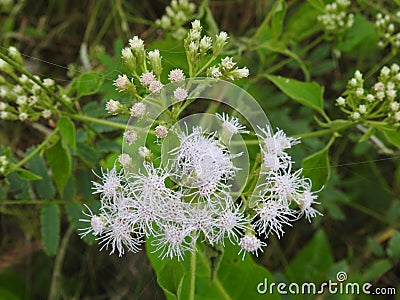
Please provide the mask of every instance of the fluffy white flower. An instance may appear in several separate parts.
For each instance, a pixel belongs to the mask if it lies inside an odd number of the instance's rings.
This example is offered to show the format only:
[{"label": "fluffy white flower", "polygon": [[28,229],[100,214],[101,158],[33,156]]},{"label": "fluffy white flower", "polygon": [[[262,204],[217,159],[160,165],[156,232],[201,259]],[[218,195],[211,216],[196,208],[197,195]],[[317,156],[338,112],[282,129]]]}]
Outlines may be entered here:
[{"label": "fluffy white flower", "polygon": [[175,69],[171,70],[168,76],[168,79],[172,82],[180,81],[185,79],[185,76],[182,70],[180,69]]},{"label": "fluffy white flower", "polygon": [[149,72],[142,73],[140,77],[140,81],[143,85],[147,86],[151,84],[154,80],[155,82],[155,77],[153,73],[154,72],[149,71]]},{"label": "fluffy white flower", "polygon": [[138,138],[137,133],[135,131],[131,130],[126,130],[124,134],[124,138],[125,142],[129,145],[133,144]]},{"label": "fluffy white flower", "polygon": [[244,260],[246,253],[249,252],[256,255],[258,258],[258,251],[264,252],[263,251],[262,247],[266,246],[266,243],[265,243],[256,237],[252,235],[246,235],[240,239],[239,245],[241,248],[238,254],[240,255],[243,251],[242,260]]},{"label": "fluffy white flower", "polygon": [[146,109],[146,105],[144,103],[140,102],[138,102],[133,105],[130,110],[132,116],[139,118],[142,118],[144,116]]},{"label": "fluffy white flower", "polygon": [[236,134],[242,133],[247,134],[250,132],[246,130],[245,131],[246,127],[245,126],[240,124],[238,118],[236,117],[229,117],[229,115],[224,113],[221,114],[217,113],[216,115],[218,119],[222,121],[222,132],[221,136],[222,140],[226,140],[226,141],[230,142],[232,136]]},{"label": "fluffy white flower", "polygon": [[188,94],[187,90],[184,89],[180,87],[179,87],[175,89],[173,93],[175,98],[180,101],[181,101],[185,100],[188,96]]},{"label": "fluffy white flower", "polygon": [[152,81],[149,85],[149,89],[151,93],[156,94],[160,92],[163,87],[163,85],[160,81],[156,80]]}]

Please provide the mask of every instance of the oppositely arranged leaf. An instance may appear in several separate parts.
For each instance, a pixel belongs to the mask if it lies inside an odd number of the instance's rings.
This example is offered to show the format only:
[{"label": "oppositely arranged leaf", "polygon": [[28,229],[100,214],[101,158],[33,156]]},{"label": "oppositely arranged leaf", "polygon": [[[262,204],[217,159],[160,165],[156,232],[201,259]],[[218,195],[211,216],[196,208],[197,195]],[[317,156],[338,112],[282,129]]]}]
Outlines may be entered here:
[{"label": "oppositely arranged leaf", "polygon": [[24,169],[18,169],[16,172],[17,176],[21,179],[27,181],[37,180],[41,180],[42,178],[41,176]]},{"label": "oppositely arranged leaf", "polygon": [[280,76],[266,75],[266,77],[270,80],[289,97],[297,101],[302,104],[307,106],[323,114],[323,94],[324,88],[316,83],[311,81],[311,83],[298,81],[293,79],[285,78]]},{"label": "oppositely arranged leaf", "polygon": [[46,151],[47,160],[52,171],[53,178],[61,195],[66,184],[71,173],[71,160],[70,156],[69,151],[64,148],[61,141],[60,139],[58,142]]},{"label": "oppositely arranged leaf", "polygon": [[329,155],[328,154],[329,147],[325,147],[325,148],[305,158],[302,163],[303,175],[311,179],[313,184],[313,190],[319,190],[323,186],[324,186],[329,179],[330,175]]},{"label": "oppositely arranged leaf", "polygon": [[61,134],[62,142],[67,145],[68,145],[73,149],[77,148],[76,147],[76,132],[74,123],[68,118],[64,116],[62,116],[57,123],[57,127],[59,130]]},{"label": "oppositely arranged leaf", "polygon": [[103,81],[103,78],[101,74],[96,72],[91,72],[83,74],[74,82],[76,84],[77,94],[77,98],[79,98],[86,95],[91,95],[97,93]]},{"label": "oppositely arranged leaf", "polygon": [[57,252],[59,243],[60,235],[60,214],[59,207],[55,204],[51,203],[44,205],[41,209],[41,213],[40,217],[41,225],[41,232],[42,238],[43,248],[46,254],[50,256],[55,255]]},{"label": "oppositely arranged leaf", "polygon": [[331,249],[324,231],[321,229],[314,234],[314,236],[308,244],[301,249],[288,265],[286,272],[288,279],[292,282],[313,282],[327,279],[324,277],[328,271],[332,266],[334,261],[331,251]]},{"label": "oppositely arranged leaf", "polygon": [[160,286],[168,296],[170,296],[174,299],[181,299],[182,286],[183,280],[185,276],[186,271],[182,264],[175,259],[171,260],[168,259],[164,265],[158,273],[157,280]]}]

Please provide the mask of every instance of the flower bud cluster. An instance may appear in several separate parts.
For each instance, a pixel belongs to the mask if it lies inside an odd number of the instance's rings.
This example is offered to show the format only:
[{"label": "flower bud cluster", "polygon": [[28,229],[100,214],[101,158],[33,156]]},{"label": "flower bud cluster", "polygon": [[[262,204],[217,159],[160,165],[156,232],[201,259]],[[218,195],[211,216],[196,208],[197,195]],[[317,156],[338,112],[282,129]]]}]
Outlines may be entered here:
[{"label": "flower bud cluster", "polygon": [[400,10],[395,15],[395,17],[391,17],[390,15],[383,15],[382,13],[378,13],[376,17],[375,25],[379,38],[378,47],[384,48],[389,45],[397,52],[400,47],[400,31],[397,25],[400,21]]},{"label": "flower bud cluster", "polygon": [[169,6],[166,7],[166,13],[161,18],[156,20],[156,25],[162,28],[162,29],[172,31],[173,37],[179,40],[183,40],[187,33],[187,29],[182,26],[189,21],[193,16],[195,9],[195,5],[187,0],[172,0]]},{"label": "flower bud cluster", "polygon": [[[253,202],[238,202],[232,191],[232,183],[240,169],[235,164],[235,160],[243,153],[231,153],[221,137],[229,131],[230,136],[241,133],[248,133],[237,118],[230,118],[227,114],[217,115],[222,129],[218,132],[208,132],[197,126],[184,130],[175,130],[180,145],[169,151],[169,161],[156,167],[153,162],[162,160],[161,158],[153,160],[150,150],[142,146],[138,150],[138,155],[147,158],[138,172],[129,171],[133,160],[128,154],[123,154],[118,157],[119,163],[124,167],[124,171],[117,171],[116,167],[99,175],[100,182],[93,182],[94,193],[100,195],[101,206],[98,214],[85,213],[88,218],[80,220],[90,225],[82,229],[82,237],[90,233],[97,237],[101,246],[122,256],[126,250],[137,253],[146,238],[152,237],[151,246],[161,259],[176,257],[180,260],[184,259],[185,253],[197,251],[196,242],[201,241],[212,246],[219,245],[224,246],[226,239],[240,247],[239,254],[253,253],[257,255],[267,244],[260,238],[267,238],[270,233],[275,233],[279,238],[283,233],[283,227],[304,216],[309,220],[320,213],[312,207],[317,197],[311,190],[311,181],[301,176],[301,170],[291,173],[292,162],[285,150],[298,143],[298,139],[288,138],[280,129],[274,136],[268,126],[263,130],[261,151],[264,158],[261,170],[265,179],[256,188],[259,192]],[[136,133],[128,131],[124,134],[129,136],[130,143],[135,143],[138,137]],[[159,138],[163,138],[169,133],[158,125],[157,129]]]},{"label": "flower bud cluster", "polygon": [[376,83],[369,89],[364,88],[364,81],[362,73],[360,71],[356,71],[353,78],[348,81],[347,89],[340,97],[336,99],[336,105],[339,106],[342,111],[349,115],[349,118],[355,121],[370,120],[382,120],[392,124],[399,124],[400,120],[400,107],[398,93],[400,86],[400,68],[397,64],[393,64],[389,67],[385,66],[381,69]]},{"label": "flower bud cluster", "polygon": [[1,155],[0,158],[0,174],[5,174],[9,167],[9,161],[6,155]]},{"label": "flower bud cluster", "polygon": [[351,28],[354,22],[354,14],[348,12],[349,7],[351,3],[349,0],[335,0],[335,1],[325,6],[325,13],[317,17],[318,21],[322,24],[325,32],[330,35],[337,35],[344,32],[350,28]]},{"label": "flower bud cluster", "polygon": [[[5,120],[35,121],[40,118],[49,119],[57,109],[58,104],[54,104],[54,102],[48,94],[48,92],[34,81],[23,74],[18,77],[16,74],[19,73],[9,64],[0,58],[0,119]],[[24,68],[22,56],[18,50],[14,47],[9,47],[8,54],[14,61],[18,63]],[[56,91],[56,86],[55,81],[49,78],[42,79],[35,74],[34,78],[42,83],[43,86],[49,90]],[[64,93],[62,96],[68,103],[70,100],[61,88],[59,93]]]}]

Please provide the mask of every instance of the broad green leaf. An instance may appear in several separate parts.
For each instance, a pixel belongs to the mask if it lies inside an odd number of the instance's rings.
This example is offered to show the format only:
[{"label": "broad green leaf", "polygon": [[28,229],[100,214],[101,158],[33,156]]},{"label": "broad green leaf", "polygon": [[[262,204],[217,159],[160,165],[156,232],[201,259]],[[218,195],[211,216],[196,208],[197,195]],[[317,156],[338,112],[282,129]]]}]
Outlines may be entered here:
[{"label": "broad green leaf", "polygon": [[290,262],[285,273],[291,282],[312,282],[325,280],[328,271],[333,265],[334,261],[329,243],[324,231],[321,229],[316,232],[311,240],[297,254]]},{"label": "broad green leaf", "polygon": [[61,134],[62,142],[67,145],[68,145],[73,149],[77,148],[76,147],[76,132],[74,123],[68,118],[64,116],[63,116],[58,120],[57,125],[57,127],[59,130]]},{"label": "broad green leaf", "polygon": [[399,231],[395,231],[389,242],[388,246],[387,251],[388,256],[394,259],[399,259],[400,257],[400,233]]},{"label": "broad green leaf", "polygon": [[103,77],[100,73],[94,72],[91,72],[83,74],[77,79],[76,84],[77,94],[77,98],[79,98],[86,95],[91,95],[97,93],[103,81]]},{"label": "broad green leaf", "polygon": [[307,106],[323,114],[323,96],[324,88],[316,83],[311,81],[311,83],[298,81],[293,79],[285,78],[280,76],[266,75],[266,77],[270,80],[289,97],[297,101],[302,104]]},{"label": "broad green leaf", "polygon": [[157,280],[160,286],[168,296],[172,296],[173,299],[181,299],[182,285],[184,277],[186,272],[184,268],[181,263],[175,259],[173,260],[167,260],[164,265],[158,273],[158,277]]},{"label": "broad green leaf", "polygon": [[64,200],[70,200],[76,196],[76,181],[74,176],[69,176],[65,187],[63,191],[62,198]]},{"label": "broad green leaf", "polygon": [[272,9],[273,10],[273,14],[271,22],[271,32],[273,37],[275,38],[279,38],[282,32],[283,22],[285,17],[286,11],[286,6],[285,1],[281,0],[277,1],[276,1]]},{"label": "broad green leaf", "polygon": [[305,158],[302,163],[303,175],[311,179],[313,184],[313,190],[318,190],[328,182],[330,175],[329,155],[328,154],[329,147],[325,147],[325,148]]},{"label": "broad green leaf", "polygon": [[16,173],[19,178],[26,181],[39,180],[43,179],[42,178],[41,176],[24,169],[20,169],[16,170]]},{"label": "broad green leaf", "polygon": [[[293,45],[298,45],[298,41],[300,41],[312,35],[321,30],[321,26],[317,23],[317,17],[320,13],[319,9],[312,7],[314,3],[303,2],[300,7],[295,10],[297,11],[291,13],[287,18],[285,25],[284,38]],[[308,1],[311,2],[321,2],[317,0],[318,1]],[[322,8],[324,5],[322,2]]]},{"label": "broad green leaf", "polygon": [[60,236],[60,214],[59,207],[55,204],[52,203],[44,205],[41,209],[40,221],[41,223],[41,231],[43,247],[44,250],[47,255],[52,256],[56,254],[58,249],[59,242]]},{"label": "broad green leaf", "polygon": [[60,139],[58,142],[46,151],[47,160],[52,171],[53,177],[60,194],[62,195],[65,186],[71,173],[71,160],[70,156],[69,151],[64,148]]},{"label": "broad green leaf", "polygon": [[28,163],[28,168],[35,173],[40,175],[43,178],[40,180],[34,181],[33,184],[34,189],[39,198],[45,200],[49,200],[54,198],[56,192],[52,181],[49,175],[48,169],[44,160],[40,155],[36,154]]},{"label": "broad green leaf", "polygon": [[203,1],[200,7],[199,8],[199,12],[198,17],[200,20],[204,17],[204,22],[207,26],[207,31],[210,36],[214,36],[219,33],[219,29],[217,24],[209,7],[209,1]]},{"label": "broad green leaf", "polygon": [[400,148],[400,132],[395,130],[391,130],[380,128],[380,131],[383,132],[384,135],[388,142],[397,147],[398,148]]}]

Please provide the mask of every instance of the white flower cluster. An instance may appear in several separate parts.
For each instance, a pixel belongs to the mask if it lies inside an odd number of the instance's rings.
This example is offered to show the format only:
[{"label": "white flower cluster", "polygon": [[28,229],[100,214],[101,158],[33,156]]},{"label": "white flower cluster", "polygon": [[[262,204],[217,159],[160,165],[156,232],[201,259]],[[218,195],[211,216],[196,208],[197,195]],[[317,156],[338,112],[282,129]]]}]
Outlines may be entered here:
[{"label": "white flower cluster", "polygon": [[373,119],[373,120],[382,119],[390,123],[395,124],[400,122],[400,106],[397,93],[400,87],[400,67],[396,64],[392,64],[390,67],[384,66],[380,71],[377,81],[369,90],[365,89],[363,76],[360,71],[356,71],[353,78],[350,79],[347,86],[347,90],[338,98],[336,99],[336,103],[342,111],[349,115],[351,119],[356,121],[360,120]]},{"label": "white flower cluster", "polygon": [[[240,169],[235,166],[235,158],[241,157],[242,153],[231,153],[217,132],[207,132],[200,127],[194,127],[183,132],[175,130],[179,140],[179,146],[169,151],[170,159],[166,166],[156,166],[152,163],[144,162],[143,168],[138,172],[119,172],[114,168],[99,175],[101,182],[94,182],[94,193],[100,194],[101,208],[96,216],[90,211],[85,213],[88,218],[81,221],[91,224],[82,230],[82,237],[90,233],[96,236],[101,246],[122,256],[126,251],[137,252],[145,238],[151,237],[151,244],[162,259],[166,257],[183,259],[186,252],[195,252],[197,240],[212,245],[225,245],[225,239],[240,246],[240,254],[253,253],[257,255],[266,244],[261,238],[267,238],[273,231],[279,238],[283,233],[283,227],[298,219],[303,215],[309,220],[320,213],[312,207],[317,197],[311,190],[311,181],[300,176],[301,170],[291,173],[292,160],[285,150],[298,143],[297,139],[289,138],[280,130],[273,136],[268,126],[261,137],[263,143],[261,149],[264,159],[262,168],[265,179],[257,188],[260,192],[252,206],[245,202],[241,203],[232,197],[231,184]],[[224,114],[216,116],[221,122],[222,133],[227,130],[233,135],[247,132],[237,119]],[[129,164],[133,161],[124,154],[119,157],[120,164]],[[277,163],[271,164],[271,156],[275,156]],[[144,149],[139,149],[139,155],[144,156]],[[297,204],[298,211],[292,204]]]},{"label": "white flower cluster", "polygon": [[183,40],[187,33],[187,29],[182,26],[189,21],[193,16],[195,9],[195,5],[187,0],[172,0],[169,6],[167,6],[165,12],[167,13],[160,18],[156,20],[156,25],[162,28],[162,29],[172,31],[173,37],[179,40]]},{"label": "white flower cluster", "polygon": [[[135,36],[129,40],[129,46],[122,49],[122,60],[127,67],[132,73],[134,77],[130,78],[125,74],[120,74],[114,82],[115,87],[119,92],[126,93],[140,100],[143,95],[139,95],[138,89],[140,85],[146,89],[146,93],[153,94],[158,94],[164,86],[161,77],[163,71],[162,58],[159,48],[150,51],[146,51],[144,41],[137,36]],[[210,37],[202,34],[202,27],[199,20],[196,20],[191,23],[192,27],[188,32],[184,44],[187,54],[190,71],[197,76],[206,75],[210,77],[229,80],[233,80],[248,77],[249,73],[248,67],[238,68],[236,64],[231,57],[226,57],[221,60],[220,64],[211,67],[206,71],[206,67],[202,65],[206,56],[212,54],[210,61],[215,60],[226,44],[228,37],[227,33],[222,31],[216,36],[214,40]],[[119,102],[118,100],[110,99],[106,104],[106,109],[108,113],[114,115],[131,113],[132,116],[142,118],[145,116],[145,107],[137,102],[129,109],[126,105]],[[183,70],[177,68],[169,71],[168,76],[169,82],[174,83],[183,82],[186,77]],[[173,93],[176,100],[183,101],[188,98],[188,91],[182,86],[178,86]],[[182,1],[177,3],[182,6],[185,1]],[[136,86],[135,81],[138,81]]]},{"label": "white flower cluster", "polygon": [[392,22],[394,21],[392,17],[388,15],[383,15],[382,13],[378,13],[376,17],[375,26],[378,33],[380,39],[378,43],[378,47],[384,48],[389,45],[394,49],[400,49],[400,32],[398,28],[394,25],[400,21],[400,10],[395,14],[395,18],[397,22]]},{"label": "white flower cluster", "polygon": [[[15,72],[14,68],[3,60],[0,59],[0,71],[12,75],[7,78],[14,78],[15,82],[7,81],[0,73],[0,119],[5,120],[35,121],[41,118],[49,119],[57,108],[57,104],[50,98],[45,90],[34,81],[23,74],[19,77],[15,76]],[[24,67],[22,57],[16,47],[9,47],[8,52],[9,56]],[[39,76],[34,75],[35,79],[42,82],[43,86],[51,90],[55,90],[56,86],[54,80],[47,78],[42,80]],[[66,102],[70,102],[70,100],[65,94],[60,96],[63,97]],[[60,93],[64,92],[60,88]]]},{"label": "white flower cluster", "polygon": [[347,12],[349,7],[351,3],[349,0],[337,0],[325,6],[325,13],[317,17],[318,20],[322,25],[325,31],[329,34],[336,35],[343,32],[352,27],[354,20],[354,14]]}]

